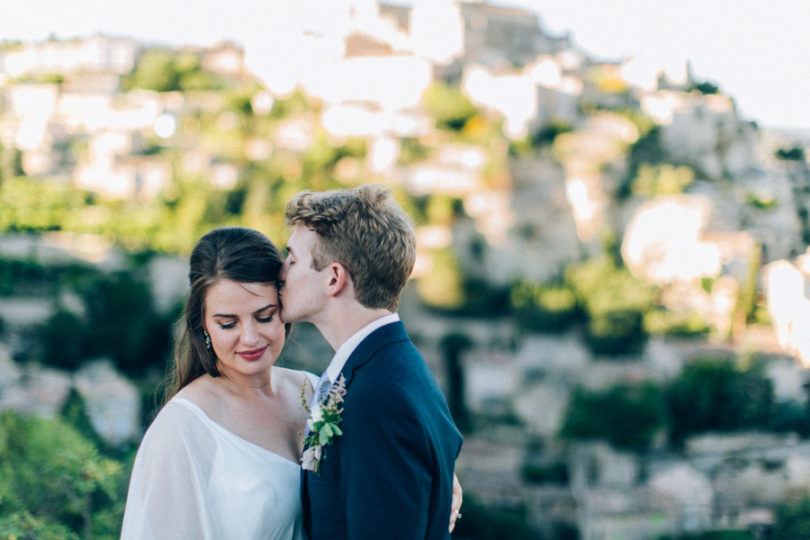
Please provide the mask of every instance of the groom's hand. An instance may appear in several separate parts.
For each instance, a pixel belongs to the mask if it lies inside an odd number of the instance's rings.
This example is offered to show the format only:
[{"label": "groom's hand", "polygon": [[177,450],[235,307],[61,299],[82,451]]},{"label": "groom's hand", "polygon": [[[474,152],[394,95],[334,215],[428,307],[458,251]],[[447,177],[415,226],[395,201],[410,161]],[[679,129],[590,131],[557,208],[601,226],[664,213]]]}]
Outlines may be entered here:
[{"label": "groom's hand", "polygon": [[453,481],[453,485],[451,509],[449,530],[452,534],[453,529],[454,530],[457,519],[461,518],[460,508],[462,504],[463,492],[459,481],[454,472]]}]

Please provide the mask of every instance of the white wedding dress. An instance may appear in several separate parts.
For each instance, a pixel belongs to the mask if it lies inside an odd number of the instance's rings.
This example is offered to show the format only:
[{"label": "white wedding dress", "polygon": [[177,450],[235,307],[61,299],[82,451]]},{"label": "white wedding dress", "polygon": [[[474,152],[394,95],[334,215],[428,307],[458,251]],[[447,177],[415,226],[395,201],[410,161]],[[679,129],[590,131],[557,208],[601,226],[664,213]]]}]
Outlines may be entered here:
[{"label": "white wedding dress", "polygon": [[235,539],[304,540],[300,496],[300,470],[299,465],[236,435],[210,419],[201,408],[185,398],[175,396],[160,412],[145,434],[135,460],[130,482],[121,534],[122,540],[180,539],[211,540]]}]

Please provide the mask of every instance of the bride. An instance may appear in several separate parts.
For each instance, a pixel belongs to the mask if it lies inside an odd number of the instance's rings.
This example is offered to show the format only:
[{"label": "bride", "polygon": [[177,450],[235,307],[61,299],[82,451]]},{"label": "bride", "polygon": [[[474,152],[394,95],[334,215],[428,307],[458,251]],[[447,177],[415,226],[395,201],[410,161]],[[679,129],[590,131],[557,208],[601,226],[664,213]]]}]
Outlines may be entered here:
[{"label": "bride", "polygon": [[184,313],[185,327],[177,348],[172,380],[167,395],[168,400],[147,431],[138,450],[131,477],[121,535],[121,539],[193,538],[197,539],[254,538],[285,540],[304,539],[301,514],[299,457],[302,451],[302,428],[306,422],[306,411],[301,402],[302,387],[311,388],[318,378],[311,374],[274,366],[285,342],[285,326],[279,316],[278,277],[282,262],[278,250],[263,234],[250,229],[233,227],[213,230],[201,238],[191,255],[189,278],[191,287]]}]

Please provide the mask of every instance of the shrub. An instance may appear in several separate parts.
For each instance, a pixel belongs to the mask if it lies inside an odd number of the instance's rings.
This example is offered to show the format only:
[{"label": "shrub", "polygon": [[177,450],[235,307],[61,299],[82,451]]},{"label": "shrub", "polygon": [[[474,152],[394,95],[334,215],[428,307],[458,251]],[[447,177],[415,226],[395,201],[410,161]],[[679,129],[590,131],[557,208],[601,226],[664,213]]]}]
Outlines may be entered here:
[{"label": "shrub", "polygon": [[420,297],[424,303],[430,307],[442,309],[456,309],[461,307],[464,303],[462,271],[457,256],[449,249],[433,250],[433,263],[431,271],[420,277],[417,283],[417,287]]},{"label": "shrub", "polygon": [[687,166],[676,166],[666,163],[655,165],[643,163],[638,168],[637,173],[631,184],[631,192],[637,195],[648,196],[681,194],[685,188],[693,183],[695,178],[694,170]]},{"label": "shrub", "polygon": [[611,356],[636,353],[641,349],[647,337],[643,327],[643,320],[642,315],[639,311],[617,309],[603,312],[591,316],[586,327],[585,342],[593,353]]},{"label": "shrub", "polygon": [[82,361],[82,351],[87,331],[82,320],[71,312],[63,310],[58,310],[41,326],[37,329],[36,333],[43,350],[42,355],[42,363],[70,370],[76,369]]},{"label": "shrub", "polygon": [[513,284],[509,290],[509,304],[515,316],[518,327],[531,332],[558,332],[567,328],[580,318],[580,313],[577,308],[577,300],[574,291],[569,287],[563,284],[555,285],[545,285],[521,281]]},{"label": "shrub", "polygon": [[770,193],[761,193],[750,191],[746,191],[745,196],[746,203],[760,210],[772,210],[777,207],[778,203],[774,195]]},{"label": "shrub", "polygon": [[719,94],[719,87],[713,83],[706,81],[701,82],[695,82],[690,86],[689,90],[697,91],[705,95],[714,94]]},{"label": "shrub", "polygon": [[477,110],[473,103],[467,98],[459,87],[437,82],[430,86],[424,93],[422,105],[429,114],[435,119],[436,128],[460,131],[464,128],[467,121],[476,115]]},{"label": "shrub", "polygon": [[657,540],[756,540],[756,538],[751,532],[740,530],[722,530],[718,531],[709,531],[693,535],[685,535],[674,537],[667,535],[662,536]]},{"label": "shrub", "polygon": [[177,54],[168,50],[157,48],[145,50],[138,60],[134,72],[122,81],[122,87],[126,90],[141,88],[161,92],[185,90],[207,90],[220,89],[224,87],[223,81],[216,75],[202,69],[198,55],[188,52]]},{"label": "shrub", "polygon": [[670,311],[665,309],[655,309],[644,314],[644,329],[648,334],[682,336],[701,336],[709,333],[709,327],[705,320],[696,312],[683,313]]},{"label": "shrub", "polygon": [[22,530],[21,538],[71,538],[79,535],[85,538],[113,538],[117,536],[123,509],[122,505],[125,471],[121,463],[102,456],[94,445],[61,420],[22,416],[12,412],[5,412],[0,417],[0,514],[0,532],[9,536]]},{"label": "shrub", "polygon": [[810,435],[810,421],[807,408],[800,403],[795,401],[786,401],[775,404],[768,425],[769,429],[776,432],[794,432],[804,436]]},{"label": "shrub", "polygon": [[33,540],[79,540],[80,536],[62,524],[36,517],[24,510],[16,511],[6,515],[1,504],[0,507],[0,538],[6,539]]},{"label": "shrub", "polygon": [[152,49],[144,52],[139,58],[133,73],[122,81],[122,87],[126,90],[140,88],[158,91],[166,91],[179,90],[179,74],[173,65],[173,55],[167,51]]},{"label": "shrub", "polygon": [[4,209],[0,214],[0,231],[42,231],[61,230],[79,208],[84,206],[83,201],[84,193],[76,187],[61,181],[46,179],[33,181],[27,177],[4,178],[0,186],[0,207]]},{"label": "shrub", "polygon": [[593,352],[598,354],[615,355],[636,352],[644,343],[647,337],[643,324],[643,315],[654,306],[654,289],[636,280],[625,267],[616,265],[611,257],[603,256],[568,268],[565,273],[565,283],[574,290],[578,302],[587,317],[586,342]]},{"label": "shrub", "polygon": [[506,289],[492,284],[482,279],[464,278],[462,286],[463,296],[464,300],[462,305],[449,313],[456,315],[476,317],[496,317],[505,314],[508,310],[508,303],[507,299],[508,293]]},{"label": "shrub", "polygon": [[795,540],[806,539],[810,530],[810,497],[806,496],[802,498],[785,502],[777,507],[775,513],[775,521],[771,531],[770,538],[782,540]]},{"label": "shrub", "polygon": [[573,289],[577,296],[578,301],[586,311],[588,315],[598,315],[602,313],[619,310],[628,310],[642,312],[648,311],[654,305],[654,289],[640,282],[625,267],[617,265],[608,255],[597,258],[591,259],[570,267],[565,271],[565,283]]},{"label": "shrub", "polygon": [[93,335],[84,341],[83,357],[107,356],[113,359],[119,369],[129,374],[140,374],[148,365],[156,365],[162,368],[171,346],[171,327],[172,321],[158,315],[154,310],[150,290],[145,282],[135,277],[134,272],[120,272],[103,276],[86,285],[81,291],[87,310],[87,327]]},{"label": "shrub", "polygon": [[684,367],[682,373],[670,384],[666,396],[671,428],[670,436],[674,443],[679,444],[690,434],[712,431],[728,432],[738,430],[764,428],[771,419],[773,410],[773,390],[771,381],[755,369],[739,370],[730,359],[718,358],[702,358]]},{"label": "shrub", "polygon": [[660,127],[655,126],[650,128],[644,133],[639,138],[630,148],[627,159],[628,163],[628,171],[617,190],[617,197],[622,198],[626,198],[632,194],[632,189],[633,179],[635,179],[642,164],[659,164],[665,161],[666,157],[666,152],[661,142],[660,133]]},{"label": "shrub", "polygon": [[528,483],[533,484],[552,484],[567,485],[569,481],[569,472],[566,463],[554,463],[549,465],[531,464],[527,464],[523,465],[521,473],[522,478]]},{"label": "shrub", "polygon": [[422,143],[419,139],[411,137],[408,137],[400,139],[400,150],[397,163],[401,165],[410,165],[414,163],[426,160],[430,153],[430,148]]},{"label": "shrub", "polygon": [[552,144],[558,135],[572,131],[573,127],[567,122],[559,120],[552,120],[535,133],[531,138],[532,142],[535,146],[548,145]]},{"label": "shrub", "polygon": [[463,519],[456,522],[456,527],[452,535],[454,539],[463,540],[500,540],[506,538],[513,540],[526,540],[538,538],[537,532],[530,527],[527,522],[525,508],[521,507],[511,508],[499,508],[482,505],[474,496],[465,494],[462,509]]},{"label": "shrub", "polygon": [[663,395],[660,388],[649,381],[635,384],[619,384],[605,391],[592,392],[581,388],[575,390],[569,403],[561,431],[563,437],[571,439],[603,439],[617,447],[630,450],[638,450],[646,448],[651,444],[656,433],[665,426],[666,416]]},{"label": "shrub", "polygon": [[800,147],[794,147],[790,148],[781,148],[776,151],[775,155],[778,159],[792,161],[803,161],[805,157],[804,149]]},{"label": "shrub", "polygon": [[19,259],[5,259],[0,259],[0,295],[17,295],[24,290],[26,295],[56,296],[60,285],[70,285],[90,276],[98,274],[97,270],[89,264],[79,263],[55,264],[43,264],[35,260]]}]

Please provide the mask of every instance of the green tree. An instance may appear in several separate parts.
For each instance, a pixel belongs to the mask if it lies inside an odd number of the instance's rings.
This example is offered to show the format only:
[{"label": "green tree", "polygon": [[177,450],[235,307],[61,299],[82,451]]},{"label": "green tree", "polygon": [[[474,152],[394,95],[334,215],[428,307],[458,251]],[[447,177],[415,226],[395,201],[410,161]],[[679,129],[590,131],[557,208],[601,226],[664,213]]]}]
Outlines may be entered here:
[{"label": "green tree", "polygon": [[788,501],[776,507],[774,524],[770,534],[770,538],[782,540],[804,540],[808,538],[808,533],[810,530],[810,497],[804,497],[797,499]]},{"label": "green tree", "polygon": [[665,162],[667,156],[660,138],[660,126],[654,126],[641,134],[639,138],[630,148],[627,156],[628,168],[627,173],[617,190],[617,197],[622,198],[626,198],[632,194],[632,188],[633,180],[638,176],[638,171],[642,164],[656,165]]},{"label": "green tree", "polygon": [[[502,508],[486,506],[480,502],[473,496],[465,493],[463,504],[463,519],[458,521],[452,535],[454,539],[463,540],[501,540],[507,538],[511,540],[526,540],[540,538],[537,531],[532,529],[527,521],[526,510],[523,506],[512,508]],[[541,536],[550,540],[569,538],[573,540],[577,536],[556,536]]]},{"label": "green tree", "polygon": [[174,66],[174,55],[169,51],[162,49],[148,49],[142,53],[137,62],[134,72],[122,82],[123,88],[127,90],[138,88],[153,90],[161,92],[179,90],[180,74]]},{"label": "green tree", "polygon": [[417,287],[420,297],[428,306],[441,309],[456,309],[462,306],[464,302],[463,289],[463,276],[458,259],[451,249],[443,249],[433,251],[432,270],[419,277]]},{"label": "green tree", "polygon": [[460,131],[464,128],[467,122],[477,114],[477,110],[474,104],[467,98],[459,87],[436,82],[425,91],[422,102],[424,108],[435,120],[436,128]]},{"label": "green tree", "polygon": [[643,163],[638,168],[636,177],[632,181],[631,189],[634,194],[643,196],[670,195],[682,193],[686,187],[692,184],[696,178],[693,168],[686,166],[676,166],[666,163],[654,165]]},{"label": "green tree", "polygon": [[37,340],[43,348],[42,359],[43,363],[70,370],[76,369],[83,359],[83,348],[87,333],[83,321],[76,315],[66,310],[57,310],[37,331]]},{"label": "green tree", "polygon": [[688,89],[699,92],[705,95],[719,94],[719,88],[717,85],[707,81],[701,82],[694,82]]},{"label": "green tree", "polygon": [[22,416],[12,412],[5,412],[0,417],[0,532],[6,539],[17,533],[22,538],[116,538],[122,514],[122,491],[125,481],[125,470],[120,462],[102,456],[94,445],[61,420]]},{"label": "green tree", "polygon": [[687,337],[705,336],[710,330],[707,322],[696,311],[682,312],[675,312],[662,307],[660,308],[655,308],[645,313],[643,322],[645,331],[652,335],[665,335]]},{"label": "green tree", "polygon": [[561,431],[563,437],[573,439],[604,439],[616,447],[631,450],[638,450],[646,448],[651,444],[657,432],[666,425],[666,412],[663,393],[659,387],[650,381],[633,384],[619,384],[605,391],[592,392],[581,388],[575,390],[569,403]]},{"label": "green tree", "polygon": [[565,284],[575,292],[578,304],[586,315],[586,342],[594,353],[598,354],[615,355],[636,352],[648,338],[643,324],[643,315],[654,307],[655,289],[640,282],[623,266],[616,265],[615,256],[605,255],[570,267],[565,272]]},{"label": "green tree", "polygon": [[775,152],[775,156],[779,159],[789,161],[804,161],[805,157],[805,153],[802,147],[795,146],[790,148],[780,148]]},{"label": "green tree", "polygon": [[19,176],[5,179],[0,184],[0,206],[3,210],[0,214],[0,231],[38,231],[61,230],[71,215],[84,205],[84,193],[63,182],[46,179],[33,179]]},{"label": "green tree", "polygon": [[564,284],[552,285],[533,283],[526,281],[518,281],[511,285],[509,291],[509,302],[519,328],[532,332],[561,332],[582,318],[578,309],[576,296],[573,290]]},{"label": "green tree", "polygon": [[22,154],[15,146],[5,147],[0,142],[0,184],[6,179],[21,176],[25,173],[22,168]]},{"label": "green tree", "polygon": [[711,531],[695,534],[683,535],[675,537],[668,535],[659,537],[658,540],[756,540],[757,538],[750,532],[742,530],[720,530],[716,531]]},{"label": "green tree", "polygon": [[163,48],[152,48],[144,51],[138,59],[135,69],[132,74],[125,78],[122,83],[122,87],[126,90],[141,88],[160,92],[175,91],[214,90],[221,89],[226,86],[224,80],[215,74],[204,70],[201,66],[199,54],[191,52],[183,52],[177,53],[171,50]]},{"label": "green tree", "polygon": [[87,310],[87,328],[93,330],[84,342],[83,357],[108,356],[114,360],[119,369],[129,374],[139,374],[149,365],[163,366],[171,345],[171,321],[155,313],[148,285],[132,272],[121,271],[101,277],[83,286],[81,291]]},{"label": "green tree", "polygon": [[80,536],[64,525],[50,520],[36,517],[25,510],[9,513],[2,512],[4,507],[0,506],[0,539],[5,540],[79,540]]},{"label": "green tree", "polygon": [[774,408],[773,383],[755,367],[745,370],[739,369],[730,358],[701,358],[685,366],[682,372],[669,386],[666,397],[670,422],[670,439],[678,445],[690,434],[712,431],[727,432],[744,429],[761,429],[769,424]]}]

